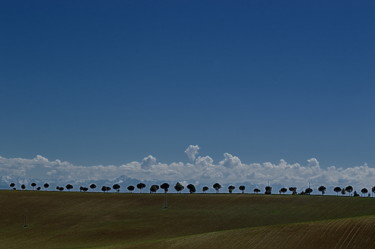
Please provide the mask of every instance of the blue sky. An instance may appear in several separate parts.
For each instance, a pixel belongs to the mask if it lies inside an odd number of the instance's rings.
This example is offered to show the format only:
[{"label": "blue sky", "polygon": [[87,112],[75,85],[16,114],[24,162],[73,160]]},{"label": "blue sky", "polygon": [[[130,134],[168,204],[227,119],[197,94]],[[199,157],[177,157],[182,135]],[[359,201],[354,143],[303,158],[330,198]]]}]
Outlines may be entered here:
[{"label": "blue sky", "polygon": [[374,168],[375,156],[375,5],[373,1],[258,1],[102,1],[3,1],[0,5],[0,155],[4,157],[32,158],[39,154],[53,160],[60,159],[79,165],[121,164],[141,159],[150,154],[167,163],[187,160],[183,152],[190,143],[200,145],[200,153],[221,161],[223,152],[232,153],[248,163],[284,160],[305,163],[308,158],[317,157],[321,167],[335,166],[346,167],[361,165],[365,162]]}]

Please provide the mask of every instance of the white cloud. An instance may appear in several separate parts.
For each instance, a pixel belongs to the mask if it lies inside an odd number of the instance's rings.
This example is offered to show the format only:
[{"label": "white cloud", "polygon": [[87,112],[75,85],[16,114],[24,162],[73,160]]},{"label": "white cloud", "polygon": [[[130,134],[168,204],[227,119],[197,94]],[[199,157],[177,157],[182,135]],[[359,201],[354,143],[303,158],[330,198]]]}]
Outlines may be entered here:
[{"label": "white cloud", "polygon": [[347,168],[342,168],[333,166],[322,168],[316,158],[308,159],[306,165],[295,163],[291,164],[281,159],[279,163],[264,162],[245,164],[239,158],[228,153],[223,154],[224,159],[217,163],[209,156],[197,156],[200,147],[196,145],[191,145],[184,151],[192,162],[188,163],[180,162],[173,162],[169,164],[157,162],[156,158],[150,155],[144,158],[139,162],[131,162],[121,165],[111,165],[81,166],[58,160],[51,161],[39,155],[32,159],[0,157],[0,175],[5,176],[44,179],[71,181],[104,180],[112,180],[123,175],[140,180],[148,180],[169,181],[173,184],[178,181],[192,182],[196,183],[209,184],[216,182],[223,184],[246,183],[257,185],[266,185],[269,179],[272,184],[281,184],[287,186],[305,187],[310,182],[312,186],[324,185],[329,186],[339,185],[337,186],[351,185],[360,187],[372,187],[375,183],[375,169],[366,164]]},{"label": "white cloud", "polygon": [[187,149],[186,148],[185,152],[190,160],[193,161],[196,159],[196,155],[198,154],[199,149],[200,149],[198,145],[189,145]]},{"label": "white cloud", "polygon": [[156,158],[151,155],[148,156],[144,158],[143,157],[142,164],[141,162],[142,167],[146,168],[150,168],[151,166],[156,164],[157,160]]}]

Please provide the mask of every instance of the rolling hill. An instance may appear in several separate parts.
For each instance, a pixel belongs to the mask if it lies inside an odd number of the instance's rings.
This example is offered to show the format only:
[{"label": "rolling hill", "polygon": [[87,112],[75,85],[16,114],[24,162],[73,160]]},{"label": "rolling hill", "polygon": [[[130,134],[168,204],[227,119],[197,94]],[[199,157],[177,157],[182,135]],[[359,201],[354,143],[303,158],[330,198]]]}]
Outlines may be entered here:
[{"label": "rolling hill", "polygon": [[164,194],[135,194],[60,192],[28,191],[0,191],[0,235],[0,248],[33,248],[38,249],[49,248],[98,248],[102,249],[137,248],[305,248],[375,248],[375,198],[364,198],[325,196],[256,195],[244,194],[168,194],[168,209],[163,208]]}]

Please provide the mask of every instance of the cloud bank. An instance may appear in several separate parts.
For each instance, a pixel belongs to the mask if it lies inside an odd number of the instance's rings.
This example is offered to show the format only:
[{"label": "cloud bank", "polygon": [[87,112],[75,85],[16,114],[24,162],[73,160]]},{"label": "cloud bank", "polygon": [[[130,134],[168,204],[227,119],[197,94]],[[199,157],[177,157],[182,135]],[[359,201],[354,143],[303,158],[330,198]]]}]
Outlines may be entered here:
[{"label": "cloud bank", "polygon": [[322,185],[331,186],[342,186],[351,185],[359,187],[372,187],[375,183],[375,169],[366,164],[347,168],[343,168],[332,166],[325,168],[321,168],[317,159],[313,158],[308,159],[306,165],[291,163],[281,160],[277,163],[266,162],[262,163],[243,163],[240,158],[228,153],[224,153],[222,161],[216,162],[209,156],[199,156],[199,145],[191,145],[184,151],[191,162],[186,163],[182,162],[163,163],[158,162],[156,158],[150,155],[139,161],[130,162],[122,165],[102,165],[86,166],[74,165],[68,162],[57,160],[51,161],[44,157],[39,155],[32,159],[0,157],[0,175],[3,176],[42,179],[48,179],[56,181],[62,180],[76,182],[102,180],[112,180],[121,176],[125,176],[144,181],[168,181],[172,182],[181,181],[203,184],[211,184],[215,182],[225,184],[248,183],[254,185],[264,185],[269,181],[273,184],[302,187],[306,186],[309,182],[314,186]]}]

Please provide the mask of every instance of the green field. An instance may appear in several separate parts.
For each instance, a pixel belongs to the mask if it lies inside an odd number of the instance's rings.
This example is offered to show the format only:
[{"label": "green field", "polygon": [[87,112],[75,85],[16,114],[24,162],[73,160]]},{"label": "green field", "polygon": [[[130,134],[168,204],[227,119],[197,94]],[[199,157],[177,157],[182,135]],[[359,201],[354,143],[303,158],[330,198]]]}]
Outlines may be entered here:
[{"label": "green field", "polygon": [[[22,191],[0,191],[0,248],[8,249],[17,248],[38,249],[49,248],[96,248],[100,249],[141,248],[297,248],[307,249],[326,248],[348,249],[357,248],[375,248],[375,198],[363,198],[327,196],[308,196],[229,194],[168,194],[168,209],[163,208],[163,194],[131,194]],[[28,226],[24,228],[25,218]]]}]

